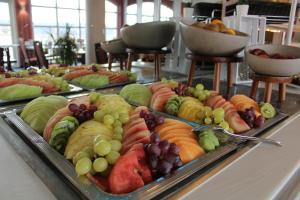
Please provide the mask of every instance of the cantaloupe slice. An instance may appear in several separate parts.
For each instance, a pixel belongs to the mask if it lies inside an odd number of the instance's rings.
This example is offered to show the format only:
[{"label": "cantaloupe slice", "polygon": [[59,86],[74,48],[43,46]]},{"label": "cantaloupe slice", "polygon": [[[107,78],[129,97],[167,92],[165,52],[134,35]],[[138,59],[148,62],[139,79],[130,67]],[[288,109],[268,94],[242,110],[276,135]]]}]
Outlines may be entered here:
[{"label": "cantaloupe slice", "polygon": [[[176,135],[180,136],[179,135],[188,137],[196,139],[197,138],[195,134],[190,130],[184,129],[169,129],[169,130],[161,132],[158,131],[157,133],[159,134],[161,138],[168,137],[169,137],[172,135]],[[170,136],[168,136],[169,134]]]},{"label": "cantaloupe slice", "polygon": [[184,141],[190,142],[196,144],[198,144],[197,140],[195,138],[191,138],[188,136],[184,136],[176,134],[167,134],[169,135],[165,135],[162,139],[161,137],[161,140],[166,140],[170,143],[174,143],[176,144],[177,142]]},{"label": "cantaloupe slice", "polygon": [[176,143],[180,150],[179,155],[181,159],[184,164],[189,162],[205,154],[205,152],[200,145],[185,141],[181,141]]},{"label": "cantaloupe slice", "polygon": [[174,122],[168,123],[169,122],[165,123],[167,122],[163,123],[162,125],[156,127],[155,130],[157,132],[164,132],[169,130],[178,129],[185,129],[190,131],[192,130],[192,126],[186,125],[188,124],[180,123],[172,123]]}]

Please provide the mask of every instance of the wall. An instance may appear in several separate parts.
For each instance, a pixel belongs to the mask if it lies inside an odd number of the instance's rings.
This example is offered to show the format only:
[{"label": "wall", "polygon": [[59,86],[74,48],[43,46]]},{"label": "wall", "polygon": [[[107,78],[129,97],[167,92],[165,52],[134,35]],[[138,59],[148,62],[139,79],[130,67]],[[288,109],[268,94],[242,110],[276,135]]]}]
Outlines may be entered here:
[{"label": "wall", "polygon": [[105,1],[103,0],[87,0],[86,3],[87,3],[86,7],[87,17],[87,39],[86,37],[87,45],[86,64],[94,63],[96,62],[95,49],[94,45],[98,42],[102,42],[105,41],[105,36],[104,32],[105,28]]}]

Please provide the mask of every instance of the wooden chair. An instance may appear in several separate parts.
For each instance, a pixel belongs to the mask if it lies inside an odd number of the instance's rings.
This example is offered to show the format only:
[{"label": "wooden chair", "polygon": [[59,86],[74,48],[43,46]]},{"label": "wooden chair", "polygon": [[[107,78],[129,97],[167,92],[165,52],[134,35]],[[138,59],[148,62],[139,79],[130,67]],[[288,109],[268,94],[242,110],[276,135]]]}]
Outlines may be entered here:
[{"label": "wooden chair", "polygon": [[127,70],[131,72],[132,62],[133,61],[135,56],[140,54],[153,55],[154,55],[155,73],[155,79],[157,79],[157,81],[160,77],[161,59],[161,56],[164,55],[171,53],[171,49],[150,50],[139,49],[135,49],[127,48],[126,51],[128,54]]},{"label": "wooden chair", "polygon": [[5,72],[4,65],[4,48],[1,48],[0,46],[0,74]]},{"label": "wooden chair", "polygon": [[35,55],[30,57],[28,54],[28,52],[26,48],[24,39],[23,38],[19,38],[19,47],[21,58],[21,65],[25,67],[26,68],[30,66],[36,66],[37,64],[37,57]]},{"label": "wooden chair", "polygon": [[253,74],[251,77],[252,81],[253,80],[251,89],[250,96],[252,99],[255,99],[258,86],[260,81],[265,82],[264,102],[269,102],[271,101],[272,89],[273,83],[277,83],[279,86],[279,100],[278,98],[279,103],[283,103],[285,101],[286,97],[286,84],[291,82],[293,78],[291,77],[278,77],[263,75]]},{"label": "wooden chair", "polygon": [[39,67],[43,67],[43,66],[47,68],[48,68],[48,61],[47,61],[43,50],[42,43],[38,41],[34,41],[34,51],[36,55],[37,59],[37,63]]},{"label": "wooden chair", "polygon": [[229,91],[232,86],[232,63],[238,63],[243,61],[243,57],[234,56],[228,57],[227,57],[205,56],[191,53],[186,53],[186,58],[191,60],[192,61],[189,73],[188,80],[188,86],[191,86],[195,72],[197,62],[211,62],[215,63],[214,75],[213,86],[213,90],[219,92],[220,88],[221,67],[222,62],[227,64],[227,93],[229,93]]},{"label": "wooden chair", "polygon": [[125,65],[126,67],[128,55],[126,54],[118,54],[108,53],[108,69],[111,70],[112,66],[113,60],[119,60],[120,65],[120,69],[123,70],[124,68],[123,66]]},{"label": "wooden chair", "polygon": [[106,64],[108,62],[108,58],[106,52],[101,48],[101,44],[99,43],[95,43],[95,50],[96,60],[97,64]]},{"label": "wooden chair", "polygon": [[4,50],[6,53],[6,61],[7,67],[5,68],[9,71],[13,71],[11,63],[10,54],[9,48],[5,48]]}]

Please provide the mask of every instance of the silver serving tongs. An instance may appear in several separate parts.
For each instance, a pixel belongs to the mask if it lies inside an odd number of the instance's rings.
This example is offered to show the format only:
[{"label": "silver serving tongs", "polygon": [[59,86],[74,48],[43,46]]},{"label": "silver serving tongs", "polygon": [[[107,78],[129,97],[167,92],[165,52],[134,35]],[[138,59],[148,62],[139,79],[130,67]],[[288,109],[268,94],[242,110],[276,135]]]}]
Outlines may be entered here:
[{"label": "silver serving tongs", "polygon": [[210,129],[217,132],[218,133],[220,131],[225,134],[229,136],[241,139],[255,141],[266,143],[273,144],[273,145],[282,146],[281,142],[277,140],[268,139],[256,137],[251,136],[247,136],[234,134],[219,126],[205,125],[199,125],[195,127],[194,126],[193,131],[197,132],[202,130],[205,129]]}]

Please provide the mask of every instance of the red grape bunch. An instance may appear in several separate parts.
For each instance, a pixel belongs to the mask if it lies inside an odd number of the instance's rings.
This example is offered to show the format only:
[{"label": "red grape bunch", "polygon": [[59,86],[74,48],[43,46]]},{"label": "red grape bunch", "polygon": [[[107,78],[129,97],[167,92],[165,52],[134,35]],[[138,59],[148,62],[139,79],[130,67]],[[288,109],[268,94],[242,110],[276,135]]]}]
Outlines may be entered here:
[{"label": "red grape bunch", "polygon": [[164,118],[163,116],[159,116],[145,110],[143,110],[140,112],[140,116],[142,119],[143,117],[145,121],[149,130],[152,131],[156,128],[155,127],[164,123]]},{"label": "red grape bunch", "polygon": [[153,175],[157,177],[161,176],[165,176],[169,175],[172,171],[183,165],[183,164],[179,156],[179,148],[174,143],[170,143],[166,140],[160,140],[159,134],[153,132],[150,137],[150,144],[145,145],[145,151],[147,155],[147,160]]},{"label": "red grape bunch", "polygon": [[257,127],[261,127],[264,123],[264,119],[261,115],[257,117],[255,113],[255,109],[253,107],[245,109],[245,111],[240,111],[238,112],[243,120],[251,127],[249,128]]},{"label": "red grape bunch", "polygon": [[77,104],[71,103],[70,105],[69,103],[68,109],[72,112],[74,117],[80,122],[78,123],[82,123],[89,120],[93,118],[93,115],[96,110],[97,112],[97,107],[93,105],[90,105],[88,108],[85,104],[81,104],[78,106]]}]

